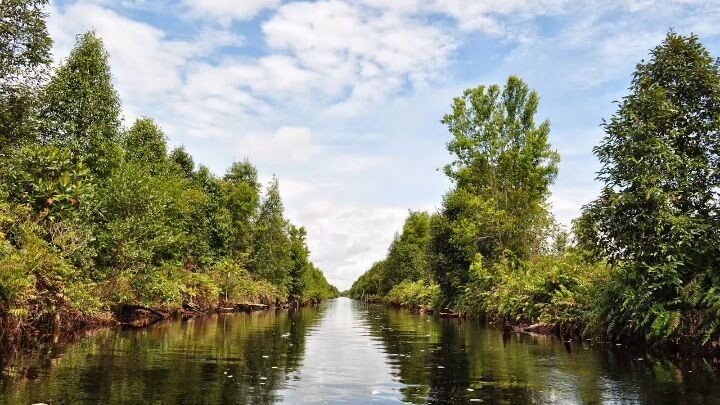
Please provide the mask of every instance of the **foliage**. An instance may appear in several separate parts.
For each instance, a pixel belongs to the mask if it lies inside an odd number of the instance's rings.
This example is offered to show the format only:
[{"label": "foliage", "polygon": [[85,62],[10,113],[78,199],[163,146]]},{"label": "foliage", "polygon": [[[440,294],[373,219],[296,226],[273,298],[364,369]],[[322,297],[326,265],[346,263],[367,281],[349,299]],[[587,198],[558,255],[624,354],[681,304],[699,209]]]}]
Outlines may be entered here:
[{"label": "foliage", "polygon": [[102,41],[92,31],[79,36],[75,47],[68,58],[44,88],[40,97],[39,128],[39,135],[42,142],[63,145],[71,150],[75,159],[82,159],[94,174],[103,177],[108,175],[119,159],[120,148],[117,142],[119,137],[121,104],[117,93],[113,86],[107,53],[104,49]]},{"label": "foliage", "polygon": [[[442,119],[453,135],[447,147],[455,159],[444,169],[454,186],[445,196],[440,213],[430,216],[426,256],[431,280],[442,290],[442,302],[465,314],[511,324],[542,324],[557,330],[580,332],[606,339],[632,340],[663,344],[692,344],[715,348],[720,340],[720,265],[718,251],[720,244],[720,60],[714,60],[695,35],[682,36],[670,31],[665,40],[651,52],[650,60],[638,63],[628,95],[619,104],[618,112],[604,123],[605,137],[594,150],[602,165],[597,178],[604,184],[599,198],[584,207],[581,216],[573,222],[572,235],[556,224],[546,208],[549,189],[557,173],[558,156],[548,144],[549,124],[533,122],[539,98],[519,78],[511,77],[502,91],[498,86],[471,88],[453,102],[453,112]],[[397,255],[403,236],[395,237],[387,259],[374,264],[350,289],[350,296],[381,296],[395,303],[413,306],[423,297],[425,275],[408,272],[398,274],[399,269],[422,268],[415,259],[424,255]]]},{"label": "foliage", "polygon": [[386,299],[389,303],[409,308],[415,308],[432,309],[436,306],[440,299],[440,288],[437,284],[423,280],[415,281],[405,280],[391,289],[387,294]]},{"label": "foliage", "polygon": [[[26,83],[49,67],[49,45],[41,9],[45,1],[18,2],[13,0],[0,2],[4,25],[0,32],[0,77],[2,112],[0,158],[0,332],[68,328],[84,323],[107,319],[109,313],[137,306],[153,307],[175,312],[184,307],[206,309],[246,302],[284,303],[291,299],[301,302],[316,302],[339,295],[310,260],[305,228],[294,226],[284,218],[277,177],[271,183],[261,204],[257,170],[249,161],[235,162],[221,179],[204,166],[196,167],[192,158],[182,146],[168,153],[166,134],[151,118],[140,118],[129,128],[121,127],[119,98],[112,84],[108,57],[101,40],[92,31],[79,36],[71,54],[42,88],[33,88]],[[10,129],[24,126],[28,116],[4,115],[9,105],[5,86],[21,84],[27,88],[33,125],[25,127],[29,136],[21,142],[6,142]]]},{"label": "foliage", "polygon": [[720,62],[714,60],[694,34],[686,37],[670,32],[662,43],[653,50],[650,59],[637,65],[628,96],[623,99],[616,114],[604,124],[605,136],[595,151],[602,165],[597,178],[605,184],[598,199],[584,207],[581,219],[576,222],[576,232],[581,243],[599,257],[605,257],[620,269],[599,306],[595,319],[599,329],[617,337],[642,336],[651,341],[669,340],[675,341],[707,334],[717,340],[718,330],[707,321],[717,314],[712,307],[713,298],[703,299],[704,294],[712,294],[717,283],[719,263],[717,248],[720,244],[719,222],[720,206],[720,140],[717,135],[720,128]]},{"label": "foliage", "polygon": [[523,258],[539,252],[552,221],[546,205],[549,189],[557,174],[558,154],[551,149],[548,141],[550,126],[548,120],[536,125],[535,117],[540,97],[520,79],[512,75],[502,90],[499,85],[481,86],[466,90],[462,96],[454,99],[451,113],[444,116],[442,122],[447,125],[452,137],[447,148],[456,160],[445,166],[445,173],[454,182],[454,188],[444,197],[441,217],[434,222],[431,265],[447,299],[456,296],[468,280],[468,268],[477,252],[491,262],[497,259],[505,249]]},{"label": "foliage", "polygon": [[50,50],[52,43],[47,31],[44,8],[47,4],[48,0],[5,0],[0,3],[0,62],[0,156],[10,148],[31,139],[36,92],[47,72],[51,59]]}]

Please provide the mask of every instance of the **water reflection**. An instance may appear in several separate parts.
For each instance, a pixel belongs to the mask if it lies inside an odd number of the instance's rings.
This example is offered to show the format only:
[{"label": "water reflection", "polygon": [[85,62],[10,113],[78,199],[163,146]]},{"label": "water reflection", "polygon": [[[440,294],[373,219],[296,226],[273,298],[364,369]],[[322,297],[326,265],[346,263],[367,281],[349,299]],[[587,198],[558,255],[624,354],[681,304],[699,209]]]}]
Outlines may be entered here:
[{"label": "water reflection", "polygon": [[409,314],[405,311],[371,307],[366,311],[374,335],[381,338],[388,352],[394,354],[391,362],[404,386],[401,390],[403,401],[413,403],[463,403],[467,402],[522,403],[720,403],[720,382],[715,368],[702,359],[680,364],[653,358],[644,353],[612,345],[592,344],[588,342],[561,342],[552,337],[517,334],[504,334],[499,330],[482,326],[476,322]]},{"label": "water reflection", "polygon": [[26,372],[37,368],[36,362],[41,359],[21,357],[10,361],[6,366],[0,389],[0,402],[25,404],[33,402],[62,403],[237,403],[260,404],[278,402],[277,390],[284,384],[286,375],[299,367],[304,350],[306,333],[321,317],[323,310],[308,308],[301,311],[258,312],[250,314],[230,314],[195,318],[184,322],[176,321],[166,322],[146,329],[121,331],[113,330],[102,331],[69,347],[36,372]]},{"label": "water reflection", "polygon": [[562,342],[550,337],[509,334],[468,321],[449,320],[376,306],[367,307],[347,299],[337,299],[320,308],[308,308],[293,312],[286,311],[223,315],[163,323],[147,329],[123,331],[105,330],[68,347],[55,347],[47,357],[37,352],[9,360],[0,383],[0,403],[229,403],[253,404],[276,403],[474,403],[720,403],[720,382],[714,368],[702,360],[680,363],[654,358],[645,353],[611,345],[600,345],[587,342]]}]

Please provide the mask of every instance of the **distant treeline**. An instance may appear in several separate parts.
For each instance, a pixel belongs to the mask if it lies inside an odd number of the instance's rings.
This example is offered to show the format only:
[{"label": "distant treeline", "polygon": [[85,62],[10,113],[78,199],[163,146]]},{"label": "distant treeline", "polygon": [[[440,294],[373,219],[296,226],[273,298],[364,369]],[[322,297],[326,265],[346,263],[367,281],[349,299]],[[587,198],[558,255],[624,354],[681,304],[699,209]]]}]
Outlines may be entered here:
[{"label": "distant treeline", "polygon": [[444,197],[441,208],[436,213],[411,212],[384,259],[376,263],[354,283],[349,295],[379,299],[409,307],[448,307],[466,315],[533,329],[578,334],[599,338],[712,349],[720,343],[720,65],[694,35],[684,36],[671,32],[651,53],[649,59],[636,65],[628,95],[619,102],[617,112],[601,125],[606,135],[594,151],[601,164],[597,179],[603,186],[599,197],[584,207],[569,232],[557,224],[549,210],[549,188],[558,173],[559,155],[549,145],[550,122],[535,120],[539,96],[517,77],[510,77],[504,86],[479,86],[454,99],[451,112],[442,118],[452,136],[447,146],[454,160],[443,169],[454,185]]},{"label": "distant treeline", "polygon": [[105,320],[129,305],[176,311],[182,308],[207,309],[249,301],[270,304],[290,302],[309,303],[338,295],[309,257],[305,230],[285,220],[276,177],[263,189],[254,166],[248,161],[234,163],[221,178],[205,167],[197,166],[182,146],[168,151],[165,134],[151,118],[140,118],[127,128],[122,124],[120,99],[112,84],[108,57],[101,40],[92,31],[78,36],[75,48],[58,69],[51,69],[51,40],[47,33],[44,9],[48,0],[11,0],[0,2],[0,218],[0,329],[6,336],[38,328],[56,329]]}]

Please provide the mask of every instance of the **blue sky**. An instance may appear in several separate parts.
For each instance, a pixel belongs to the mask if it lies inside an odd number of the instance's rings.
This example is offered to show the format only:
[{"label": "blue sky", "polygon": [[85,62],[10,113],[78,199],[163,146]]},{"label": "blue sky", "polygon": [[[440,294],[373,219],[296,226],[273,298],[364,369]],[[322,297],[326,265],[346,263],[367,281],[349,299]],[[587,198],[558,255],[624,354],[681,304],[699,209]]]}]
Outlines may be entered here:
[{"label": "blue sky", "polygon": [[374,261],[381,259],[409,209],[435,210],[450,185],[438,169],[450,159],[444,147],[450,136],[438,121],[448,110],[452,98],[471,86],[504,82],[511,73],[523,77],[541,96],[539,117],[552,122],[551,142],[563,159],[550,203],[559,221],[567,224],[600,189],[594,179],[598,164],[591,150],[603,136],[599,124],[615,110],[613,102],[625,95],[633,68],[663,37],[670,27],[682,34],[695,32],[714,55],[720,55],[720,2],[699,0],[366,0],[287,1],[279,0],[79,0],[62,0],[50,4],[49,30],[55,41],[54,56],[58,62],[68,55],[76,35],[93,27],[103,39],[110,55],[115,84],[123,101],[126,124],[143,115],[157,119],[174,145],[184,144],[197,161],[221,175],[232,161],[249,158],[258,168],[265,183],[277,173],[289,219],[307,227],[312,258],[338,288],[345,289]]}]

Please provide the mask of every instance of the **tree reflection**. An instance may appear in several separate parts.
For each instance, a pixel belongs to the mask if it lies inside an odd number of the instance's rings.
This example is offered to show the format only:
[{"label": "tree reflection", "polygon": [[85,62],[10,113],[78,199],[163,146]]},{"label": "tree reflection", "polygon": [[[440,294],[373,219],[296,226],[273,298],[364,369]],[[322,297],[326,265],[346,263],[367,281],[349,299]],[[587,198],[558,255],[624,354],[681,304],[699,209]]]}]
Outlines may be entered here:
[{"label": "tree reflection", "polygon": [[0,391],[2,402],[13,403],[49,402],[60,403],[106,403],[113,402],[136,403],[154,402],[167,403],[241,403],[264,404],[278,401],[277,392],[283,385],[287,375],[298,368],[302,359],[307,331],[320,319],[323,309],[305,308],[298,311],[257,312],[249,314],[223,314],[178,321],[165,322],[143,330],[104,330],[65,348],[57,347],[53,350],[31,352],[31,356],[14,356],[5,366]]}]

